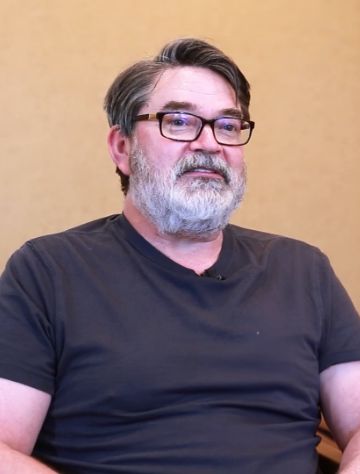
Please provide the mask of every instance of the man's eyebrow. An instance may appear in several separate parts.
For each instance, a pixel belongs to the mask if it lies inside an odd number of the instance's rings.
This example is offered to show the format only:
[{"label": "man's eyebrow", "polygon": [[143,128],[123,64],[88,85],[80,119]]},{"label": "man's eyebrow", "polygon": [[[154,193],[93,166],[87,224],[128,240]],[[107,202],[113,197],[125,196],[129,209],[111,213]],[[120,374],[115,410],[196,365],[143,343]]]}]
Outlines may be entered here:
[{"label": "man's eyebrow", "polygon": [[241,110],[237,108],[229,108],[227,109],[223,109],[220,113],[219,115],[222,116],[229,116],[237,118],[243,118],[243,115]]},{"label": "man's eyebrow", "polygon": [[163,111],[167,111],[167,110],[171,111],[182,110],[194,111],[195,109],[195,105],[189,102],[169,101],[160,109]]},{"label": "man's eyebrow", "polygon": [[[168,101],[161,109],[161,111],[187,111],[196,112],[196,106],[192,103],[188,102],[172,101]],[[240,109],[236,108],[227,108],[220,111],[216,116],[229,116],[242,119],[243,115]]]}]

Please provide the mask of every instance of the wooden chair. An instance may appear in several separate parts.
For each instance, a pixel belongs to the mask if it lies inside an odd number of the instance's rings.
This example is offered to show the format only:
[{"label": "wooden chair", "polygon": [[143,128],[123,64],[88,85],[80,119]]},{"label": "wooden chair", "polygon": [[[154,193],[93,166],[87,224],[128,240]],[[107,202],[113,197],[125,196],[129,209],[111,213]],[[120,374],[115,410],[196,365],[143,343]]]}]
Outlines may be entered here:
[{"label": "wooden chair", "polygon": [[336,474],[338,469],[341,458],[341,451],[335,442],[330,432],[328,427],[322,418],[318,431],[318,435],[322,438],[320,442],[317,449],[319,454],[319,466],[323,474]]}]

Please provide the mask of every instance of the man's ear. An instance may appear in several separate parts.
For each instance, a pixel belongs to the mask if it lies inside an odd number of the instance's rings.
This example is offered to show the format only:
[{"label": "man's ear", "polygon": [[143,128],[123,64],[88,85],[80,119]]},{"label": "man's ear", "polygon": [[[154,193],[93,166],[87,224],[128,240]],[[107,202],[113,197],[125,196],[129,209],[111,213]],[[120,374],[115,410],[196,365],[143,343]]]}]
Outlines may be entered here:
[{"label": "man's ear", "polygon": [[107,140],[109,152],[112,159],[115,164],[125,175],[129,176],[130,172],[129,160],[130,146],[130,138],[123,134],[118,126],[112,126],[108,134]]}]

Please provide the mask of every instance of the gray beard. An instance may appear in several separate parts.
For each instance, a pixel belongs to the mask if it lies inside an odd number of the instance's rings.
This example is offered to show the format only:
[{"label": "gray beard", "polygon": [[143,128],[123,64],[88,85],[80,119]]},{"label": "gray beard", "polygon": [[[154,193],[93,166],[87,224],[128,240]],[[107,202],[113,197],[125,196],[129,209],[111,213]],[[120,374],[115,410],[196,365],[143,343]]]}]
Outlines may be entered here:
[{"label": "gray beard", "polygon": [[[239,205],[244,195],[246,184],[246,169],[244,164],[242,171],[236,173],[220,158],[212,154],[200,152],[190,154],[179,160],[175,166],[169,171],[156,168],[150,164],[140,147],[135,147],[130,157],[130,165],[131,169],[129,193],[135,206],[150,220],[161,234],[168,234],[191,238],[199,238],[221,230],[228,224],[231,214]],[[202,177],[187,179],[182,177],[185,172],[197,168],[207,168],[221,173],[224,179],[218,179]]]}]

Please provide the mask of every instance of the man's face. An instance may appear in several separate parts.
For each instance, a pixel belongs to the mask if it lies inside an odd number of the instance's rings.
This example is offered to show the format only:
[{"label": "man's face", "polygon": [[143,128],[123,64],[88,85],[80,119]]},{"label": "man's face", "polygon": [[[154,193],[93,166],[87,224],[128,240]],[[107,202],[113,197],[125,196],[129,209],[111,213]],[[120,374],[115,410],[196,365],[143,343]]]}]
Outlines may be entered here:
[{"label": "man's face", "polygon": [[[158,121],[137,122],[131,142],[130,165],[130,185],[128,197],[141,212],[163,233],[193,236],[221,230],[226,224],[232,211],[237,207],[243,196],[245,184],[245,167],[243,159],[243,150],[241,146],[225,146],[217,143],[209,125],[205,126],[198,138],[191,142],[177,142],[163,137],[160,133]],[[180,111],[193,113],[208,120],[240,111],[233,89],[222,77],[207,69],[191,67],[180,67],[165,71],[156,84],[148,102],[139,113],[154,113],[162,111]]]}]

